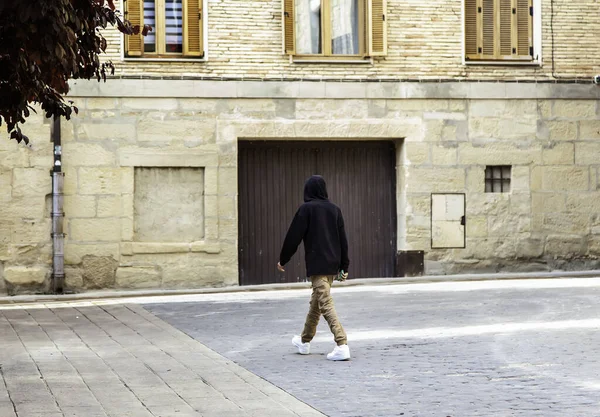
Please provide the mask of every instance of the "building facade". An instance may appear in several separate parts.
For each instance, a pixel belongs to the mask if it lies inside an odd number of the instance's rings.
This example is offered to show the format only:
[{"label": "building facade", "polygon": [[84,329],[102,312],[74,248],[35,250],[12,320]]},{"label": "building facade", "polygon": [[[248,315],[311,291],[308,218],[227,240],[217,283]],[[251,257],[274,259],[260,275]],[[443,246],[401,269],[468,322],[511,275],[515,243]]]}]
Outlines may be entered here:
[{"label": "building facade", "polygon": [[[591,81],[600,71],[600,17],[597,0],[435,0],[426,2],[409,0],[178,0],[128,1],[119,5],[133,23],[153,25],[152,35],[125,39],[115,30],[104,31],[109,45],[107,56],[117,66],[116,75],[105,83],[73,81],[69,97],[80,108],[79,115],[61,123],[64,185],[66,287],[73,290],[97,288],[187,288],[304,280],[300,257],[283,276],[275,271],[282,236],[302,198],[303,178],[318,172],[328,179],[332,196],[346,214],[355,277],[398,276],[423,256],[425,274],[596,268],[600,262],[600,87]],[[0,289],[11,293],[47,288],[52,279],[51,196],[52,151],[50,123],[35,114],[24,126],[35,145],[30,149],[5,139],[0,142]]]}]

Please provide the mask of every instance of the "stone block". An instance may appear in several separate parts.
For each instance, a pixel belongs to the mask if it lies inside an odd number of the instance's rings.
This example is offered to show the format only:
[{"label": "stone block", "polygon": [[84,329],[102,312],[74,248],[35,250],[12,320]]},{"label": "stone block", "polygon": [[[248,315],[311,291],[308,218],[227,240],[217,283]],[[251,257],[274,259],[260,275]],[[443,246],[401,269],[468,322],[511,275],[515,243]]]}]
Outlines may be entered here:
[{"label": "stone block", "polygon": [[567,211],[567,202],[566,204],[567,197],[567,193],[534,193],[531,195],[532,203],[532,209],[534,213],[561,213]]},{"label": "stone block", "polygon": [[544,243],[542,239],[538,238],[533,238],[529,237],[522,239],[517,239],[515,245],[516,243],[516,254],[517,258],[522,259],[533,259],[538,258],[542,256],[544,251]]},{"label": "stone block", "polygon": [[416,143],[413,142],[405,144],[405,156],[407,164],[412,165],[420,165],[427,164],[431,163],[430,152],[430,145],[427,143]]},{"label": "stone block", "polygon": [[[296,119],[336,119],[340,120],[347,119],[366,119],[369,115],[369,102],[366,100],[346,100],[300,99],[296,101]],[[385,106],[385,102],[383,100],[379,102]]]},{"label": "stone block", "polygon": [[110,242],[121,241],[121,219],[117,218],[86,218],[80,219],[77,218],[69,220],[69,233],[70,239],[80,242]]},{"label": "stone block", "polygon": [[90,110],[108,110],[117,109],[119,106],[118,99],[110,97],[90,97],[85,100],[85,109]]},{"label": "stone block", "polygon": [[87,255],[82,258],[82,271],[84,284],[86,288],[95,289],[102,289],[114,287],[117,267],[118,263],[114,258],[91,255]]},{"label": "stone block", "polygon": [[116,159],[114,151],[108,150],[102,145],[90,143],[85,143],[71,142],[64,145],[63,157],[65,161],[69,161],[69,166],[101,166],[106,165],[110,166],[115,165]]},{"label": "stone block", "polygon": [[572,235],[577,234],[583,236],[588,235],[590,231],[590,227],[591,223],[590,218],[590,213],[564,212],[566,213],[548,213],[544,215],[544,221],[543,225],[545,230],[550,233],[559,234],[568,234]]},{"label": "stone block", "polygon": [[542,153],[542,160],[545,165],[556,165],[573,164],[575,160],[575,143],[553,142],[548,144],[543,146]]},{"label": "stone block", "polygon": [[235,197],[231,196],[222,196],[218,198],[218,216],[221,218],[237,218],[237,201]]},{"label": "stone block", "polygon": [[[97,217],[119,217],[123,214],[122,211],[122,205],[121,196],[98,196],[97,201]],[[74,217],[80,217],[78,216],[71,216]]]},{"label": "stone block", "polygon": [[583,255],[586,252],[585,247],[585,239],[579,236],[561,235],[549,235],[546,240],[544,251],[545,255],[550,256],[556,256],[562,258],[566,258]]},{"label": "stone block", "polygon": [[80,168],[78,173],[79,187],[79,192],[81,195],[102,194],[119,194],[122,192],[121,187],[121,170],[118,168],[106,168],[102,167],[92,168],[84,168]]},{"label": "stone block", "polygon": [[511,192],[526,192],[530,191],[530,166],[521,166],[517,165],[512,167],[511,178]]},{"label": "stone block", "polygon": [[600,142],[596,141],[592,142],[575,142],[575,165],[598,165],[600,162]]},{"label": "stone block", "polygon": [[580,121],[580,131],[579,140],[589,140],[600,139],[600,120],[593,120],[589,121]]},{"label": "stone block", "polygon": [[182,98],[178,100],[179,104],[179,109],[185,112],[194,112],[195,117],[196,116],[211,118],[216,117],[221,112],[216,110],[219,103],[218,100],[202,98]]},{"label": "stone block", "polygon": [[45,201],[46,195],[45,193],[35,196],[14,198],[4,205],[0,211],[0,218],[4,218],[13,220],[16,219],[31,219],[38,220],[48,215],[49,211]]},{"label": "stone block", "polygon": [[467,173],[466,184],[467,191],[470,193],[484,193],[485,189],[485,168],[481,166],[471,166],[466,169]]},{"label": "stone block", "polygon": [[116,286],[120,288],[156,288],[161,286],[161,273],[157,267],[118,267],[116,274]]},{"label": "stone block", "polygon": [[538,106],[538,114],[539,118],[543,120],[552,118],[552,101],[548,100],[538,100],[537,104]]},{"label": "stone block", "polygon": [[468,127],[468,135],[471,140],[478,139],[483,139],[487,140],[491,138],[498,138],[502,137],[502,133],[500,130],[500,119],[496,118],[492,118],[470,117]]},{"label": "stone block", "polygon": [[527,119],[516,116],[512,119],[504,119],[499,121],[499,139],[507,140],[510,139],[521,139],[525,140],[530,139],[532,140],[536,138],[538,128],[536,119]]},{"label": "stone block", "polygon": [[[13,150],[4,151],[0,151],[0,167],[3,167],[5,169],[12,168],[29,167],[29,160],[31,152],[28,148],[20,147]],[[7,141],[7,139],[3,138],[2,141]]]},{"label": "stone block", "polygon": [[172,98],[123,98],[121,102],[122,108],[126,110],[130,109],[135,110],[151,110],[155,111],[160,110],[166,111],[171,110],[176,110],[178,107],[178,103],[176,99]]},{"label": "stone block", "polygon": [[457,165],[457,147],[448,147],[436,145],[432,145],[432,161],[433,165]]},{"label": "stone block", "polygon": [[238,174],[237,168],[230,168],[220,167],[218,171],[218,191],[220,195],[233,195],[237,194]]},{"label": "stone block", "polygon": [[592,100],[556,100],[553,104],[553,116],[558,118],[573,119],[579,120],[584,119],[596,119],[596,101]]},{"label": "stone block", "polygon": [[573,212],[585,214],[593,214],[600,213],[600,192],[596,191],[592,192],[583,194],[577,193],[571,193],[567,194],[566,203],[566,211]]},{"label": "stone block", "polygon": [[39,266],[9,266],[4,268],[4,279],[6,283],[12,286],[38,286],[44,284],[49,276],[50,272],[48,268]]},{"label": "stone block", "polygon": [[406,197],[406,213],[402,214],[415,214],[425,216],[429,216],[431,209],[431,194],[408,194]]},{"label": "stone block", "polygon": [[50,174],[50,169],[34,168],[16,168],[13,170],[12,193],[12,197],[35,197],[44,196],[52,192],[52,180]]},{"label": "stone block", "polygon": [[65,287],[72,290],[77,290],[83,288],[84,283],[82,270],[79,268],[69,267],[65,267]]},{"label": "stone block", "polygon": [[128,123],[83,123],[76,129],[77,140],[110,140],[131,141],[135,141],[136,137],[136,126],[133,119]]},{"label": "stone block", "polygon": [[13,224],[11,242],[15,244],[37,244],[40,242],[48,241],[51,233],[51,219],[29,220],[22,220],[16,220]]},{"label": "stone block", "polygon": [[548,130],[549,134],[549,140],[554,141],[573,141],[577,139],[577,122],[561,121],[547,121],[545,124]]},{"label": "stone block", "polygon": [[488,237],[488,227],[487,216],[468,216],[466,220],[466,234],[467,238]]},{"label": "stone block", "polygon": [[200,240],[204,237],[204,170],[200,168],[136,168],[135,175],[135,192],[134,196],[135,240],[141,242],[190,242]]},{"label": "stone block", "polygon": [[532,209],[532,205],[531,194],[528,192],[520,192],[512,191],[510,198],[510,211],[511,213],[529,217],[531,214]]},{"label": "stone block", "polygon": [[510,194],[506,193],[470,193],[467,197],[467,218],[474,215],[481,216],[501,215],[510,212]]},{"label": "stone block", "polygon": [[412,192],[459,192],[465,190],[465,168],[441,168],[437,167],[433,168],[409,167],[408,172],[408,176],[409,180],[407,184],[407,191]]},{"label": "stone block", "polygon": [[67,217],[71,218],[96,217],[96,196],[69,195],[65,195],[64,198],[64,212]]},{"label": "stone block", "polygon": [[194,141],[194,143],[215,143],[216,121],[204,119],[192,120],[161,120],[143,119],[139,121],[137,128],[138,141],[143,142],[158,142],[165,143],[184,140],[187,141]]},{"label": "stone block", "polygon": [[551,191],[587,191],[589,188],[589,169],[586,167],[572,167],[551,166],[542,168],[542,190]]},{"label": "stone block", "polygon": [[469,100],[469,117],[479,117],[488,118],[486,117],[499,118],[505,116],[508,100]]},{"label": "stone block", "polygon": [[389,99],[387,102],[387,108],[391,111],[399,111],[420,113],[428,111],[443,111],[449,109],[449,100],[435,99]]},{"label": "stone block", "polygon": [[494,142],[485,144],[459,143],[458,154],[459,163],[463,165],[518,165],[539,164],[541,161],[541,149],[538,144],[525,147],[519,147],[511,142]]}]

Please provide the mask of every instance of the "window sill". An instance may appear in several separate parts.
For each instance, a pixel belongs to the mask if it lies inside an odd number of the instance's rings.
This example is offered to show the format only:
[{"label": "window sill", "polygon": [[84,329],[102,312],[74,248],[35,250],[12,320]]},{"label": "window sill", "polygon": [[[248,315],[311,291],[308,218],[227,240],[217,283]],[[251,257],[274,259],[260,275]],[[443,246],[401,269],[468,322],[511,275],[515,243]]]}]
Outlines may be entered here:
[{"label": "window sill", "polygon": [[353,58],[341,58],[320,57],[298,56],[290,56],[290,62],[296,64],[346,64],[367,65],[371,65],[374,63],[373,58],[368,57],[366,58],[361,57]]},{"label": "window sill", "polygon": [[184,57],[180,58],[176,57],[162,58],[147,58],[139,57],[141,58],[131,57],[124,57],[123,60],[125,62],[188,62],[203,63],[207,62],[207,58],[194,58]]},{"label": "window sill", "polygon": [[511,67],[515,66],[530,67],[542,67],[541,61],[533,60],[535,61],[483,61],[470,60],[468,61],[464,61],[464,66],[504,66]]}]

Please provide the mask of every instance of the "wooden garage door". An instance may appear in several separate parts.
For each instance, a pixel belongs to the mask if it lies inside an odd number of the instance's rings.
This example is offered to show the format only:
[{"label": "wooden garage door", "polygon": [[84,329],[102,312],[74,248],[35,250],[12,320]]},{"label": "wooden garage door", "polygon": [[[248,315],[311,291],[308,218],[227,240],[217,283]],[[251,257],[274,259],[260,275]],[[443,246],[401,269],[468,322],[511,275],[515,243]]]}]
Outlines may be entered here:
[{"label": "wooden garage door", "polygon": [[330,200],[342,209],[349,241],[350,273],[352,278],[387,277],[393,276],[396,250],[395,147],[392,142],[264,142],[240,141],[239,148],[239,263],[241,285],[306,281],[303,244],[287,266],[284,275],[276,271],[280,250],[288,227],[297,209],[303,202],[303,191],[305,180],[313,174],[323,175],[327,183]]}]

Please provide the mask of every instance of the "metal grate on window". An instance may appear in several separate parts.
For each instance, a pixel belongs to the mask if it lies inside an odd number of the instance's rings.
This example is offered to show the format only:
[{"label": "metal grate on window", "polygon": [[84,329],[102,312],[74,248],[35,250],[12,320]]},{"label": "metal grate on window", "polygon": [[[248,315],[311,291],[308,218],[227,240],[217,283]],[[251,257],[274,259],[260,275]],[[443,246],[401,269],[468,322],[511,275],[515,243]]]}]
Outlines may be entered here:
[{"label": "metal grate on window", "polygon": [[511,166],[487,166],[485,172],[485,193],[506,193],[510,192],[511,174]]}]

